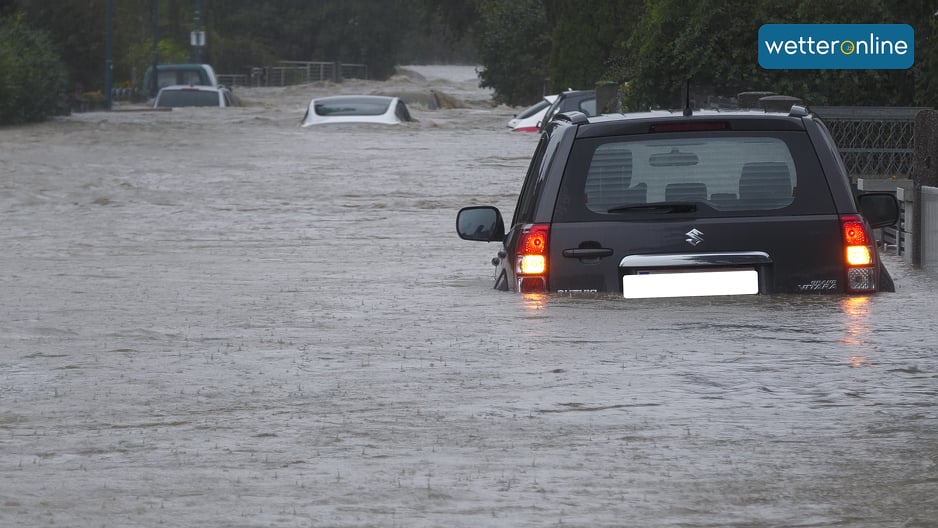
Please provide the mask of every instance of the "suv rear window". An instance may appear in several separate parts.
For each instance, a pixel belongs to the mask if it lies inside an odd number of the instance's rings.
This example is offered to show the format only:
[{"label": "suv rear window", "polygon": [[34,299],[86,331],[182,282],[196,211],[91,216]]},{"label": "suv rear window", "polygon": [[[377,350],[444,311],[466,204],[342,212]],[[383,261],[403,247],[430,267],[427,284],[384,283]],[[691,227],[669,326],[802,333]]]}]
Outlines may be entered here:
[{"label": "suv rear window", "polygon": [[201,69],[158,69],[158,87],[160,88],[171,85],[209,85],[207,77]]},{"label": "suv rear window", "polygon": [[821,214],[834,212],[833,202],[807,134],[795,132],[706,133],[672,133],[580,139],[575,144],[564,177],[555,221],[581,221],[625,213],[653,212],[649,209],[627,207],[663,203],[696,203],[696,216],[726,216],[774,214],[783,209],[789,214]]}]

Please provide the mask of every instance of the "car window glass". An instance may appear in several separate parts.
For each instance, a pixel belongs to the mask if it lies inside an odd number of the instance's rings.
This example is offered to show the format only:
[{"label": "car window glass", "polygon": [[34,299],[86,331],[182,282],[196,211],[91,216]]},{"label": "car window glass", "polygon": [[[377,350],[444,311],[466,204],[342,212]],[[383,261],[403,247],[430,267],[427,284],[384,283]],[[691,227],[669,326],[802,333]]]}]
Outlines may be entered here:
[{"label": "car window glass", "polygon": [[403,102],[399,101],[396,106],[396,111],[395,113],[398,119],[402,121],[411,121],[411,117],[408,110],[406,106]]},{"label": "car window glass", "polygon": [[220,106],[219,92],[212,90],[195,90],[191,89],[181,90],[167,90],[165,89],[160,92],[157,102],[157,107],[175,107],[198,106]]},{"label": "car window glass", "polygon": [[536,193],[536,184],[547,146],[550,137],[545,134],[541,137],[528,168],[515,211],[513,217],[512,225],[531,222],[533,217]]},{"label": "car window glass", "polygon": [[605,212],[619,204],[687,201],[713,201],[716,209],[779,209],[791,204],[796,175],[793,159],[784,141],[772,137],[756,138],[699,138],[683,139],[652,139],[602,145],[594,151],[586,179],[587,205],[593,212]]},{"label": "car window glass", "polygon": [[198,85],[203,84],[202,79],[200,72],[188,70],[178,71],[177,84],[190,85]]},{"label": "car window glass", "polygon": [[514,116],[519,119],[524,119],[532,116],[543,110],[552,103],[545,100],[541,100],[541,101],[527,108],[520,113]]},{"label": "car window glass", "polygon": [[323,116],[375,116],[385,114],[389,108],[391,99],[361,98],[350,98],[332,99],[322,99],[315,101],[314,108],[316,114]]},{"label": "car window glass", "polygon": [[171,85],[180,84],[177,80],[176,71],[174,70],[158,70],[158,74],[157,78],[158,88],[160,88]]},{"label": "car window glass", "polygon": [[579,111],[583,112],[588,116],[592,116],[596,115],[596,101],[595,97],[590,99],[585,99],[579,103]]},{"label": "car window glass", "polygon": [[792,152],[812,152],[806,134],[778,133],[753,133],[744,135],[711,135],[663,134],[579,140],[566,171],[560,198],[561,214],[576,216],[575,211],[584,209],[591,214],[619,214],[610,210],[624,206],[663,203],[698,203],[716,214],[768,213],[790,207],[799,202],[799,211],[820,213],[830,211],[831,198],[815,156],[795,156]]}]

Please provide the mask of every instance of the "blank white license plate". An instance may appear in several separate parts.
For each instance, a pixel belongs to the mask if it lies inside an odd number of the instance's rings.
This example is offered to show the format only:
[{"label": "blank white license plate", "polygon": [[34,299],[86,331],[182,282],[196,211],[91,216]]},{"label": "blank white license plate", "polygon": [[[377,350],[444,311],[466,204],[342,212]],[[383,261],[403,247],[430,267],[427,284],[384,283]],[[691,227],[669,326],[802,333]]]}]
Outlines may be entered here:
[{"label": "blank white license plate", "polygon": [[729,270],[723,271],[654,272],[623,276],[623,290],[625,298],[644,298],[733,295],[759,294],[757,270]]}]

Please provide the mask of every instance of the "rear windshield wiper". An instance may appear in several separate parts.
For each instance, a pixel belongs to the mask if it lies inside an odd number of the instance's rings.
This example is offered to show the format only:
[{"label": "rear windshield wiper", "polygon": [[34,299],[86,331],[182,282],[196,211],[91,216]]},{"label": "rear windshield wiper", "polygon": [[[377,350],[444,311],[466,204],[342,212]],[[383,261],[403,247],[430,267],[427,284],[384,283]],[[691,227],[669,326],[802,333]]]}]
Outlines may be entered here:
[{"label": "rear windshield wiper", "polygon": [[610,208],[606,211],[610,213],[642,212],[666,214],[677,213],[687,213],[696,212],[697,208],[697,204],[693,202],[659,202],[648,204],[627,204]]}]

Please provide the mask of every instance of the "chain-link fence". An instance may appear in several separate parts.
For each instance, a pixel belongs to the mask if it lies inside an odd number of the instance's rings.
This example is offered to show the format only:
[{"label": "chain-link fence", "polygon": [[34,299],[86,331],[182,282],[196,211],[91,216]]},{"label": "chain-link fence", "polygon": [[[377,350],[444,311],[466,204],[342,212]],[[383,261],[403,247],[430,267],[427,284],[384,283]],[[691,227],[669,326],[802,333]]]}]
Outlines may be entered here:
[{"label": "chain-link fence", "polygon": [[810,108],[827,125],[840,152],[848,172],[852,178],[885,179],[906,179],[911,177],[914,139],[915,117],[924,108],[910,107],[851,107],[824,106]]}]

